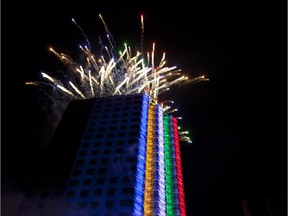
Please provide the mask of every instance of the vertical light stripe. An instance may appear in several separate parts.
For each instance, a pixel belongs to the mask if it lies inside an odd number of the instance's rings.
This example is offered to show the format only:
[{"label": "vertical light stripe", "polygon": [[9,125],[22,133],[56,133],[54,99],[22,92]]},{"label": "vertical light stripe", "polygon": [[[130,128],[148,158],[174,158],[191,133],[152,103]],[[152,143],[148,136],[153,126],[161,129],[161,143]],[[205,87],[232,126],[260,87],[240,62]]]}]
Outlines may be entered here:
[{"label": "vertical light stripe", "polygon": [[154,168],[154,148],[153,141],[155,140],[154,133],[154,115],[155,117],[154,110],[154,106],[150,105],[148,113],[148,126],[147,141],[146,162],[146,174],[145,184],[144,205],[144,215],[147,216],[153,215],[154,203],[154,198],[153,194],[154,190],[153,188]]},{"label": "vertical light stripe", "polygon": [[174,142],[175,152],[176,166],[176,170],[177,186],[178,192],[179,206],[180,216],[186,216],[186,209],[185,200],[184,187],[182,170],[182,166],[180,150],[180,146],[178,130],[178,123],[176,118],[174,116],[172,119],[173,124]]},{"label": "vertical light stripe", "polygon": [[136,173],[135,184],[134,206],[133,212],[133,216],[142,216],[144,211],[143,209],[144,199],[145,174],[146,152],[146,147],[147,125],[147,119],[149,103],[149,98],[145,95],[143,95],[142,104],[142,109],[140,123],[140,133],[138,150],[137,163]]},{"label": "vertical light stripe", "polygon": [[157,183],[157,188],[155,188],[157,191],[157,195],[159,196],[155,196],[158,198],[157,207],[157,211],[158,215],[164,216],[166,215],[166,211],[165,186],[165,175],[164,148],[164,142],[163,135],[164,137],[163,128],[163,112],[162,108],[158,105],[155,107],[157,108],[155,121],[155,134],[157,134],[157,140],[155,140],[155,144],[157,145],[157,173],[158,179],[156,179]]}]

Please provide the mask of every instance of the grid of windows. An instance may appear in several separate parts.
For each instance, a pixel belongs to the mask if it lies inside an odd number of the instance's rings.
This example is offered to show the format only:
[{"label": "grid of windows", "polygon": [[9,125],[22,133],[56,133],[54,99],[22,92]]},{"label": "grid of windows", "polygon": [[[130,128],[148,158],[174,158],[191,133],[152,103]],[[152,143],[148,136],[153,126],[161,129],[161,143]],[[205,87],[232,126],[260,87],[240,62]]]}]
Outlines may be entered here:
[{"label": "grid of windows", "polygon": [[147,97],[146,95],[138,94],[140,95],[100,98],[96,100],[84,133],[83,138],[78,150],[65,193],[65,197],[70,208],[78,209],[82,209],[86,208],[95,209],[94,215],[112,215],[114,207],[121,216],[130,215],[133,209],[134,187],[137,158],[138,142],[143,97]]}]

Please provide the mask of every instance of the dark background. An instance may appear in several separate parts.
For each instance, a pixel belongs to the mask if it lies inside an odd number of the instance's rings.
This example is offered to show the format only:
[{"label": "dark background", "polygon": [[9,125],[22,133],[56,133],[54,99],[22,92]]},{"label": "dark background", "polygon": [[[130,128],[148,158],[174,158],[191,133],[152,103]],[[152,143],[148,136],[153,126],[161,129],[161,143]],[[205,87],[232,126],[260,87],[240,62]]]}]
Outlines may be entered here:
[{"label": "dark background", "polygon": [[241,200],[248,199],[252,213],[266,211],[264,201],[268,198],[274,215],[286,215],[287,169],[286,157],[287,151],[286,133],[287,107],[286,75],[287,58],[286,1],[253,3],[249,1],[231,2],[213,1],[181,1],[159,3],[147,1],[136,2],[132,1],[107,2],[89,1],[34,1],[2,1],[1,21],[2,30],[1,90],[2,110],[1,170],[2,206],[13,207],[30,171],[47,145],[65,107],[48,94],[24,83],[28,81],[41,80],[40,72],[52,73],[63,66],[56,57],[48,51],[49,45],[61,52],[66,52],[77,58],[80,52],[78,45],[85,44],[85,39],[78,28],[71,21],[72,16],[82,28],[89,39],[93,48],[97,46],[97,37],[105,31],[98,15],[101,13],[118,47],[122,50],[124,41],[133,48],[136,43],[139,47],[141,34],[140,13],[144,13],[144,38],[146,50],[152,48],[152,42],[156,41],[156,52],[161,57],[162,51],[166,52],[167,65],[176,66],[191,77],[203,75],[209,78],[209,82],[204,82],[182,88],[174,88],[162,98],[174,99],[178,114],[184,118],[178,123],[190,132],[193,143],[181,143],[187,210],[188,215],[241,215]]}]

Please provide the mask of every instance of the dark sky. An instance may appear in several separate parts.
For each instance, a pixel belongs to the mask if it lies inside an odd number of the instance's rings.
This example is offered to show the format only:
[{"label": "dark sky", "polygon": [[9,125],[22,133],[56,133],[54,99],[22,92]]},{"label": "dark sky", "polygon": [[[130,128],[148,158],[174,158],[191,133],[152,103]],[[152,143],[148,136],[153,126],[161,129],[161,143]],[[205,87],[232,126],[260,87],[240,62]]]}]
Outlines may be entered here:
[{"label": "dark sky", "polygon": [[117,3],[92,1],[40,1],[36,2],[18,1],[2,1],[2,70],[1,74],[2,112],[2,194],[7,195],[21,188],[23,176],[27,173],[28,166],[33,166],[46,144],[47,137],[52,134],[55,124],[61,115],[61,107],[48,100],[48,96],[32,87],[27,87],[24,82],[40,80],[40,72],[57,70],[60,66],[58,59],[48,51],[49,45],[58,50],[78,55],[78,44],[86,42],[78,28],[72,23],[71,18],[75,18],[88,37],[92,46],[97,44],[97,37],[105,31],[97,14],[101,13],[118,46],[125,42],[139,45],[141,30],[139,15],[144,14],[145,29],[144,36],[145,46],[152,46],[152,42],[156,41],[156,53],[165,51],[169,65],[175,65],[191,76],[206,75],[211,81],[196,84],[185,88],[173,88],[170,93],[162,96],[173,99],[183,119],[180,123],[185,128],[190,131],[193,144],[182,144],[184,180],[188,215],[238,215],[242,199],[255,200],[271,199],[273,212],[283,215],[286,208],[286,152],[287,114],[286,67],[287,61],[286,2],[270,3],[251,3],[251,1],[228,2],[220,1],[181,1],[159,3],[146,1],[121,1]]}]

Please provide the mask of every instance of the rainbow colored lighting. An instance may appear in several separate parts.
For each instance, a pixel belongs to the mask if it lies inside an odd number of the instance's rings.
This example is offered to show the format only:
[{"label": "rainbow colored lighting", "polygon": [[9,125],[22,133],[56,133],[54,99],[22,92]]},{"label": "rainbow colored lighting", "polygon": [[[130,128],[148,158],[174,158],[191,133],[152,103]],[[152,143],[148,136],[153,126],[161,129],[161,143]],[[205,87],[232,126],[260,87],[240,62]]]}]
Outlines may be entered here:
[{"label": "rainbow colored lighting", "polygon": [[178,123],[176,118],[163,113],[163,108],[159,105],[149,105],[149,101],[145,101],[142,109],[141,126],[138,153],[134,205],[133,216],[148,216],[152,215],[167,216],[186,216],[186,211],[183,180],[182,169],[182,165],[180,153],[180,146],[178,130]]}]

